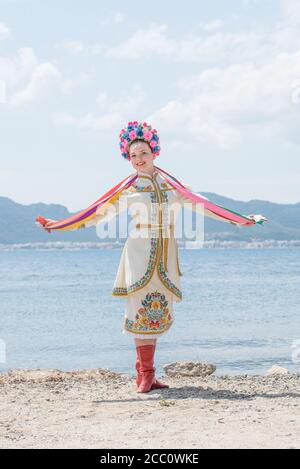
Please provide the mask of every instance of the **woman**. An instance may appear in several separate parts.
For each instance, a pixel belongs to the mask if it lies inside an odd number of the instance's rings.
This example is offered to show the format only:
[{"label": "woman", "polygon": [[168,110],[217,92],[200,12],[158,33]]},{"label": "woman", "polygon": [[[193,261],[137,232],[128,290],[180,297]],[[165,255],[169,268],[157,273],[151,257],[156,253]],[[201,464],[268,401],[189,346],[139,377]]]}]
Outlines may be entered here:
[{"label": "woman", "polygon": [[66,230],[92,226],[108,221],[116,215],[128,209],[135,224],[124,246],[112,292],[113,296],[124,296],[126,300],[123,333],[134,337],[136,349],[137,392],[147,392],[153,389],[170,387],[155,378],[154,357],[157,339],[169,330],[174,321],[173,310],[173,301],[180,302],[182,298],[180,278],[182,274],[179,267],[177,242],[174,234],[176,219],[184,203],[196,202],[192,208],[212,218],[239,226],[248,226],[268,220],[261,215],[243,215],[215,204],[190,190],[167,172],[154,165],[154,161],[160,152],[159,138],[156,130],[145,122],[141,123],[135,121],[130,123],[120,132],[120,145],[122,156],[130,162],[135,172],[115,186],[88,208],[71,217],[58,222],[40,217],[36,219],[48,232],[54,229]]}]

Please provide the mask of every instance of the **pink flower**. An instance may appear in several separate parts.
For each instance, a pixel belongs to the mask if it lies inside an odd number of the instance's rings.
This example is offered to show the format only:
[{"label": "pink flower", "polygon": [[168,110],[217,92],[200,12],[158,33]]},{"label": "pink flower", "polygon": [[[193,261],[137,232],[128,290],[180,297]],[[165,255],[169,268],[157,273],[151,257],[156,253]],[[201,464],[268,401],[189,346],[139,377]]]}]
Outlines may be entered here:
[{"label": "pink flower", "polygon": [[130,139],[133,140],[137,138],[137,135],[135,131],[131,131],[129,134]]},{"label": "pink flower", "polygon": [[153,149],[156,145],[156,142],[155,141],[151,141],[150,144],[150,145]]},{"label": "pink flower", "polygon": [[145,139],[150,140],[151,140],[152,136],[152,133],[150,131],[146,131],[144,134]]}]

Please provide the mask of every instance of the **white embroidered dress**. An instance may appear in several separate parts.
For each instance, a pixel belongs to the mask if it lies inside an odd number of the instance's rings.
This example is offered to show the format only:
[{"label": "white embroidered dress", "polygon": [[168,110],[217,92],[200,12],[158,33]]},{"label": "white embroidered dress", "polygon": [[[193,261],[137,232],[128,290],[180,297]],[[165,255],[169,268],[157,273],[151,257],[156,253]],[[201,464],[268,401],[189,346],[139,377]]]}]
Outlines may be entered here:
[{"label": "white embroidered dress", "polygon": [[[182,272],[180,271],[177,240],[174,234],[176,220],[184,202],[190,202],[174,188],[165,182],[156,169],[152,176],[140,171],[138,177],[130,187],[124,191],[118,199],[103,205],[97,213],[95,221],[87,222],[85,226],[89,226],[108,221],[127,209],[132,219],[130,224],[131,230],[123,248],[117,273],[113,287],[112,295],[126,298],[125,313],[122,332],[137,338],[156,338],[168,331],[174,320],[173,309],[173,301],[182,302],[181,280]],[[196,205],[192,209],[202,210],[201,206]]]}]

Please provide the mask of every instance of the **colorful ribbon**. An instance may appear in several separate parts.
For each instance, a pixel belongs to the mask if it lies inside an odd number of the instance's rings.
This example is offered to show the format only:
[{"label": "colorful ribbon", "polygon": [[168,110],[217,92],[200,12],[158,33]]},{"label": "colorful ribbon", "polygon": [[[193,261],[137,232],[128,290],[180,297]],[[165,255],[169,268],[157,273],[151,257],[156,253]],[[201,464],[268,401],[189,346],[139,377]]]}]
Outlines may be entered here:
[{"label": "colorful ribbon", "polygon": [[[114,186],[87,208],[70,217],[57,221],[39,216],[36,218],[36,222],[43,226],[47,231],[58,230],[64,231],[77,229],[85,226],[85,222],[89,221],[96,218],[98,208],[107,203],[112,203],[120,197],[123,191],[131,186],[138,177],[137,173],[133,175],[131,174]],[[247,225],[263,224],[263,222],[268,221],[266,217],[252,214],[247,216],[214,203],[208,199],[201,195],[197,194],[186,187],[178,180],[173,176],[161,168],[154,166],[164,180],[184,196],[193,202],[203,204],[204,209],[226,221],[226,220],[238,226]]]}]

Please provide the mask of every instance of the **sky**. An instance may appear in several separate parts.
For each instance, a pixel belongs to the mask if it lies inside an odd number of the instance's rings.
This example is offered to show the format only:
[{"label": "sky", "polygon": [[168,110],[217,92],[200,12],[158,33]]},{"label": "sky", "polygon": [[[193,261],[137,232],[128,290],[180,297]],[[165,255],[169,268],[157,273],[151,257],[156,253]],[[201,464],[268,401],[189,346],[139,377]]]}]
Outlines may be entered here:
[{"label": "sky", "polygon": [[119,149],[119,132],[131,120],[145,121],[159,132],[161,151],[155,163],[198,192],[212,192],[241,201],[259,199],[281,203],[299,203],[300,197],[300,0],[189,0],[185,2],[174,0],[143,2],[133,0],[123,1],[79,0],[0,0],[0,194],[22,204],[42,202],[63,204],[72,212],[87,207],[112,186],[133,172],[132,164],[123,158]]}]

